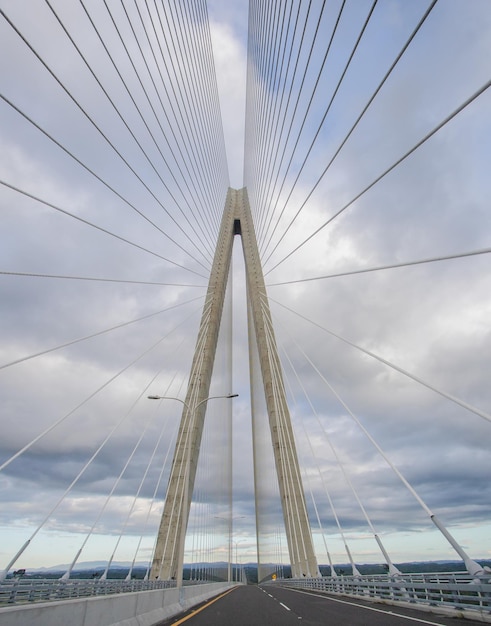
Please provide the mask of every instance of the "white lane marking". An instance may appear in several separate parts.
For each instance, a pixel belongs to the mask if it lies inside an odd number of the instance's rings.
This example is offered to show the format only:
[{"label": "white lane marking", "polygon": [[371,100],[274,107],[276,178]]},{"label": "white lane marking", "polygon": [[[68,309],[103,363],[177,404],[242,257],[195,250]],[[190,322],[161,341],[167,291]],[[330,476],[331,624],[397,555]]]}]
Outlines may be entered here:
[{"label": "white lane marking", "polygon": [[272,598],[274,597],[272,595],[268,593],[267,595]]},{"label": "white lane marking", "polygon": [[433,626],[445,626],[444,624],[425,620],[413,617],[406,616],[389,611],[384,611],[384,610],[366,606],[355,603],[342,600],[318,594],[311,593],[304,591],[289,588],[288,590],[297,592],[331,601],[349,605],[368,610],[381,613],[386,614],[403,619]]},{"label": "white lane marking", "polygon": [[286,610],[291,611],[291,609],[281,602],[278,603],[286,609]]}]

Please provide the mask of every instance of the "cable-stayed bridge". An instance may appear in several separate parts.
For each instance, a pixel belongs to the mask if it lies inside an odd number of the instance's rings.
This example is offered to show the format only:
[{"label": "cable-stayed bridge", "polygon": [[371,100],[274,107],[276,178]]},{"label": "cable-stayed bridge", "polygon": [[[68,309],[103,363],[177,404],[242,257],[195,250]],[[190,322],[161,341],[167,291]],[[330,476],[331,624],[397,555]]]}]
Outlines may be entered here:
[{"label": "cable-stayed bridge", "polygon": [[[2,10],[2,267],[1,449],[2,529],[1,567],[10,603],[37,568],[59,565],[61,580],[43,595],[30,588],[30,601],[78,594],[75,573],[89,561],[97,575],[80,594],[114,592],[115,565],[125,563],[123,591],[135,593],[184,593],[183,576],[201,585],[245,582],[246,563],[257,563],[259,582],[287,576],[326,592],[457,607],[489,616],[486,559],[490,559],[489,262],[489,95],[490,13],[486,2],[373,1],[197,2],[37,0],[28,5],[4,0]],[[461,578],[405,579],[413,561],[458,561]]]}]

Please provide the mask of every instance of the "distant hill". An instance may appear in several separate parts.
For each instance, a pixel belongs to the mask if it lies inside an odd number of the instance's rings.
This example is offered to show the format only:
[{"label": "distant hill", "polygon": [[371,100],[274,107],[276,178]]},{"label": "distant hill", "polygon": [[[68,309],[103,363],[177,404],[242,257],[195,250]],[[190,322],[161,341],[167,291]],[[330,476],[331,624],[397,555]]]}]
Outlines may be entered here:
[{"label": "distant hill", "polygon": [[[76,571],[98,570],[105,569],[107,565],[107,561],[88,561],[84,562],[76,563]],[[53,573],[64,572],[68,570],[70,566],[69,564],[61,564],[53,566],[27,570],[33,573],[51,572]],[[127,561],[128,562],[113,562],[110,569],[119,569],[124,568],[129,569],[131,562]],[[137,563],[134,567],[146,568],[148,564],[146,563]]]},{"label": "distant hill", "polygon": [[[419,573],[465,571],[464,562],[457,560],[440,560],[436,561],[419,561],[394,564],[404,573]],[[88,561],[78,563],[72,573],[71,578],[89,578],[99,576],[104,572],[108,561]],[[39,578],[59,578],[70,568],[67,563],[44,568],[27,569],[25,576]],[[218,579],[223,579],[228,568],[228,562],[220,562],[218,563],[199,563],[192,566],[193,570],[206,568],[210,571],[215,571]],[[112,563],[109,573],[109,578],[123,579],[127,576],[131,563],[123,561]],[[380,564],[362,564],[356,563],[357,567],[362,575],[382,574],[387,571],[386,565]],[[248,583],[257,583],[257,563],[248,563],[239,565],[246,572]],[[139,562],[134,565],[132,573],[133,578],[143,579],[147,571],[148,563]],[[336,564],[335,569],[338,575],[351,575],[351,564],[345,564]],[[319,566],[322,576],[330,575],[330,566],[325,564]],[[291,567],[285,564],[281,569],[284,577],[291,577]],[[491,567],[491,559],[476,559],[481,565]],[[184,578],[189,579],[190,565],[185,563]],[[270,568],[274,572],[275,564],[267,564]]]}]

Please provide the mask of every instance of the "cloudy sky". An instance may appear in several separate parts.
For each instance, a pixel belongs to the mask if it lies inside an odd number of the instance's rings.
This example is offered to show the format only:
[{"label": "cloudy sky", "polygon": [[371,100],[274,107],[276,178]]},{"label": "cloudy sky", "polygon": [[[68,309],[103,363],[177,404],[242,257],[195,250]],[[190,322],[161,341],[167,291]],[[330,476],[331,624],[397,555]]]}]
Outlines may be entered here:
[{"label": "cloudy sky", "polygon": [[[315,512],[316,508],[333,561],[347,562],[336,517],[357,563],[382,560],[349,481],[395,562],[457,557],[366,435],[364,429],[473,558],[491,558],[490,292],[489,253],[473,254],[490,248],[490,97],[491,17],[488,0],[414,1],[395,0],[331,2],[254,3],[250,18],[246,0],[208,1],[209,31],[202,1],[191,6],[125,1],[110,13],[100,1],[32,0],[28,11],[16,0],[2,0],[1,48],[1,319],[0,368],[2,436],[0,440],[1,569],[31,535],[34,540],[15,566],[32,568],[70,562],[88,535],[81,561],[109,559],[123,529],[115,559],[130,562],[143,533],[138,561],[150,558],[181,407],[176,401],[146,401],[148,393],[184,398],[226,186],[247,186],[260,245],[319,561],[328,561]],[[224,555],[226,518],[235,517],[233,537],[241,560],[255,561],[254,500],[244,271],[237,241],[228,303],[212,390],[219,395],[233,391],[233,470],[224,462],[229,431],[221,426],[228,409],[218,400],[207,419],[191,525],[215,526],[216,535],[200,554]],[[265,420],[257,424],[264,437],[258,469],[265,524],[276,542],[271,558],[285,555]],[[229,382],[228,342],[233,341],[233,382]],[[229,510],[226,491],[232,473],[234,511]],[[451,256],[456,258],[394,268],[390,266]],[[188,544],[188,555],[198,554],[198,538]],[[211,36],[218,92],[210,62]],[[252,25],[249,64],[247,58],[249,20]],[[451,395],[478,413],[447,398]]]}]

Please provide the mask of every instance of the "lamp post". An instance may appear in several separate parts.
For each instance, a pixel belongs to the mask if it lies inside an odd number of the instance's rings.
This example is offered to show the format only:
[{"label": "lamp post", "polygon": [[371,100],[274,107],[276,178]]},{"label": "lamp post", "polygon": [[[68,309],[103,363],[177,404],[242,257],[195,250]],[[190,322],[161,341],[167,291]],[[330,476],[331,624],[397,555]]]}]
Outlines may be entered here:
[{"label": "lamp post", "polygon": [[219,516],[213,516],[217,519],[221,519],[227,521],[228,521],[228,580],[226,581],[231,582],[232,578],[231,573],[231,564],[233,556],[232,549],[232,543],[236,543],[232,541],[233,521],[238,519],[246,517],[242,515],[233,517],[231,515],[223,516],[217,515]]},{"label": "lamp post", "polygon": [[238,557],[238,543],[246,541],[247,540],[244,539],[236,541],[234,540],[233,542],[235,545],[236,566],[237,570],[236,578],[236,582],[239,582],[239,570],[241,570],[241,568],[239,568]]},{"label": "lamp post", "polygon": [[197,409],[203,404],[212,399],[230,399],[238,396],[240,394],[228,394],[226,395],[210,396],[191,406],[185,401],[176,397],[152,395],[146,396],[152,400],[174,400],[180,402],[187,410],[191,417],[191,421],[186,438],[187,440],[186,462],[184,470],[184,483],[183,504],[181,508],[182,522],[184,522],[185,528],[181,530],[179,537],[179,545],[176,581],[177,587],[182,587],[183,581],[184,552],[185,542],[185,537],[190,507],[189,498],[189,478],[191,458],[191,433],[194,422]]},{"label": "lamp post", "polygon": [[224,521],[228,521],[228,529],[227,527],[228,535],[228,548],[227,563],[228,561],[227,570],[227,582],[231,583],[231,563],[232,557],[231,550],[232,552],[231,541],[231,527],[232,521],[230,517],[214,516],[214,518],[219,519]]}]

